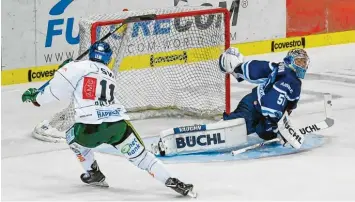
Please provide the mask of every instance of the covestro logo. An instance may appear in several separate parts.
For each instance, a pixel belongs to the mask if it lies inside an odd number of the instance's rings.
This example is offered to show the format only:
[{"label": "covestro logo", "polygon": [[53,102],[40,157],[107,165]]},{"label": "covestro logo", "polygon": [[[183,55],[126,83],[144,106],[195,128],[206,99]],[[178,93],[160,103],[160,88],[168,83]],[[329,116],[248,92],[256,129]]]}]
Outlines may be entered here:
[{"label": "covestro logo", "polygon": [[159,66],[163,66],[179,64],[187,63],[188,56],[186,51],[184,51],[180,53],[174,53],[170,55],[166,55],[166,53],[165,53],[161,55],[151,55],[150,58],[150,66],[152,67]]},{"label": "covestro logo", "polygon": [[29,82],[36,81],[47,80],[52,77],[53,77],[54,73],[55,73],[56,69],[46,70],[40,71],[42,70],[36,71],[30,69],[28,72],[28,80]]},{"label": "covestro logo", "polygon": [[294,39],[282,40],[283,41],[276,40],[271,42],[271,52],[283,51],[288,49],[299,48],[305,48],[306,44],[306,41],[304,37],[298,39]]}]

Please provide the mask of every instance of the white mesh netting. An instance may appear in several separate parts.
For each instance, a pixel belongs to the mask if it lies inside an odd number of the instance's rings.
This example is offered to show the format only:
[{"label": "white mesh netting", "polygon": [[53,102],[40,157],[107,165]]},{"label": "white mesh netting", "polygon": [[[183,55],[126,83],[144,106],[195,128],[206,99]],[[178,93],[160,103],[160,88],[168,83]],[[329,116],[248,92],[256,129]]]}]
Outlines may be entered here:
[{"label": "white mesh netting", "polygon": [[[92,42],[98,40],[111,30],[115,29],[118,25],[116,20],[138,15],[153,14],[160,16],[159,20],[129,23],[106,40],[111,46],[114,52],[112,66],[117,78],[117,82],[115,94],[126,108],[132,119],[138,119],[162,116],[188,116],[206,118],[211,118],[222,115],[226,105],[226,86],[224,75],[219,71],[218,62],[219,55],[224,51],[227,42],[225,38],[225,14],[220,10],[209,7],[175,7],[167,8],[121,12],[113,14],[96,15],[80,21],[80,48],[79,53],[86,51],[90,46]],[[72,105],[58,113],[50,121],[50,125],[61,131],[67,130],[74,122],[74,110]],[[112,21],[109,25],[95,27],[93,23]],[[203,11],[209,14],[199,15],[188,11]],[[161,14],[169,14],[168,19]],[[90,29],[94,29],[93,36]],[[189,15],[184,17],[181,15]]]}]

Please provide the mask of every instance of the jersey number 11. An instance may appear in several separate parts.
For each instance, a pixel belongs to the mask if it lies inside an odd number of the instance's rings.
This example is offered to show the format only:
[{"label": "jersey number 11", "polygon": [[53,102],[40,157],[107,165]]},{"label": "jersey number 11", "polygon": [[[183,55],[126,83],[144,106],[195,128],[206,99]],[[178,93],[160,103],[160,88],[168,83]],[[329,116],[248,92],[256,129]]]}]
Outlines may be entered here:
[{"label": "jersey number 11", "polygon": [[[100,81],[101,89],[101,94],[99,98],[97,99],[100,101],[102,101],[107,102],[106,93],[107,86],[107,82],[106,80],[102,80]],[[115,86],[114,84],[110,84],[109,86],[108,84],[109,89],[109,93],[110,99],[108,101],[109,103],[113,101],[114,99],[114,92]]]}]

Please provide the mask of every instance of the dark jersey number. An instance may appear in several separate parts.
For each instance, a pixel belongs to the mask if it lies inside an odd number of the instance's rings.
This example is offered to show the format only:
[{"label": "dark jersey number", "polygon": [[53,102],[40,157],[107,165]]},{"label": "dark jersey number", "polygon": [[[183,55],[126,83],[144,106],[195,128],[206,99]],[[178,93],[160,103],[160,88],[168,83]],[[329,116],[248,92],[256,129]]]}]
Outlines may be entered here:
[{"label": "dark jersey number", "polygon": [[[98,99],[99,101],[103,101],[106,102],[107,100],[106,96],[107,82],[106,80],[102,80],[100,83],[101,87],[102,87],[101,92],[101,94],[99,98]],[[108,102],[112,102],[114,99],[114,91],[115,85],[113,84],[111,84],[107,87],[109,87],[110,93],[110,100],[109,98]]]}]

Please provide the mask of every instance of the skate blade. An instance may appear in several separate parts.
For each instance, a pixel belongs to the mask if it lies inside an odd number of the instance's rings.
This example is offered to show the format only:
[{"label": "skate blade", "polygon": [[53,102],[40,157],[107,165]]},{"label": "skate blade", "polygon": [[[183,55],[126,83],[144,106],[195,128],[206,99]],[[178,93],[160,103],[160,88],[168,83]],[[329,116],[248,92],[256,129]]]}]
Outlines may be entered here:
[{"label": "skate blade", "polygon": [[192,190],[190,190],[187,195],[193,198],[197,198],[197,192],[195,192]]},{"label": "skate blade", "polygon": [[108,183],[105,181],[101,182],[95,182],[88,184],[92,186],[103,187],[109,187]]}]

